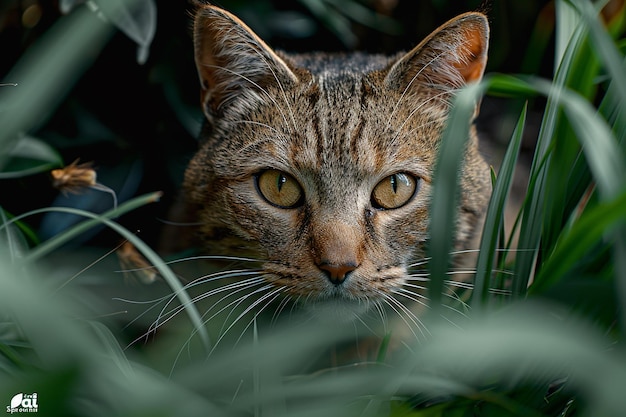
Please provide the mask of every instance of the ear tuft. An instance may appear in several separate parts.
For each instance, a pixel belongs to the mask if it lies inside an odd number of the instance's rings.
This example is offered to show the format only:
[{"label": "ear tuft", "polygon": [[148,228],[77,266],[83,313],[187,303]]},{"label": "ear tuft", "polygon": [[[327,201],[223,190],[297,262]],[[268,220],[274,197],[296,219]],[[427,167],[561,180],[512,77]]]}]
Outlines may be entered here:
[{"label": "ear tuft", "polygon": [[196,65],[202,89],[201,98],[207,117],[220,112],[247,90],[255,90],[260,93],[272,84],[285,86],[290,83],[296,82],[297,78],[284,61],[247,26],[239,19],[225,10],[209,5],[201,5],[196,13],[194,21],[194,41]]},{"label": "ear tuft", "polygon": [[414,49],[402,57],[392,65],[386,77],[387,87],[400,89],[404,91],[427,91],[431,95],[453,91],[468,83],[480,81],[483,75],[487,61],[487,55],[489,35],[489,28],[487,19],[482,13],[466,13],[455,18],[444,24],[432,33]]}]

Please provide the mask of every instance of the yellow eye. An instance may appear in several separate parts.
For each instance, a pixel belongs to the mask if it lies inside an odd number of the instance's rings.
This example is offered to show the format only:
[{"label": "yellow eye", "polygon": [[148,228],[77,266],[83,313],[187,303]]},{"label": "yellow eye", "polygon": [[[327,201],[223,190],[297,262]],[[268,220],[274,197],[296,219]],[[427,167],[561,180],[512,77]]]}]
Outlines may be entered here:
[{"label": "yellow eye", "polygon": [[372,193],[372,203],[376,208],[387,209],[395,209],[404,205],[412,198],[416,191],[418,179],[406,173],[397,173],[387,177],[377,184]]},{"label": "yellow eye", "polygon": [[301,187],[295,179],[288,174],[278,170],[271,169],[263,172],[257,176],[257,188],[260,194],[271,204],[283,208],[293,208],[297,206],[302,202],[303,192]]}]

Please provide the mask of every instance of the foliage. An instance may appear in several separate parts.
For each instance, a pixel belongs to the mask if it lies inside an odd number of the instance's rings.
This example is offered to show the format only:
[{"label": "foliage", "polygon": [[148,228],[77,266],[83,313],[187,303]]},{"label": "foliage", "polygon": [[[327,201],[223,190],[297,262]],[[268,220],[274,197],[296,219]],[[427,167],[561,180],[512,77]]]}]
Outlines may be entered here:
[{"label": "foliage", "polygon": [[[295,313],[269,328],[257,325],[256,314],[232,332],[235,341],[216,339],[225,329],[213,321],[204,328],[205,311],[195,292],[203,289],[181,285],[171,264],[157,255],[134,231],[140,217],[161,198],[161,192],[141,195],[142,187],[132,183],[136,165],[123,158],[111,176],[99,169],[99,182],[119,184],[120,206],[111,208],[111,202],[96,192],[58,199],[37,210],[5,191],[0,221],[0,404],[7,407],[16,393],[39,393],[39,414],[78,416],[184,415],[393,416],[623,416],[625,409],[626,364],[623,344],[626,304],[626,76],[622,30],[624,6],[600,20],[595,6],[584,0],[556,2],[556,23],[559,32],[554,76],[489,74],[482,83],[465,88],[457,96],[437,167],[440,172],[456,173],[476,99],[484,93],[515,103],[528,102],[518,114],[503,161],[494,177],[494,186],[470,301],[451,307],[441,292],[447,285],[454,210],[448,210],[458,182],[456,175],[436,176],[438,193],[432,201],[430,307],[422,319],[426,337],[397,346],[396,335],[386,335],[377,350],[377,360],[341,366],[327,360],[329,346],[351,345],[355,333],[371,331],[355,324],[323,326]],[[112,27],[79,1],[62,1],[68,15],[60,19],[6,76],[0,91],[0,178],[3,187],[37,184],[29,193],[54,193],[31,179],[61,165],[70,148],[115,148],[119,127],[79,100],[73,105],[59,104],[83,72],[98,59],[88,52],[102,49],[112,36]],[[127,238],[163,278],[159,283],[127,285],[108,255],[113,239],[103,239],[106,250],[97,249],[98,237],[84,235],[98,229]],[[525,196],[514,225],[505,225],[503,214],[531,112],[544,108]],[[336,27],[330,31],[349,40],[347,16],[359,23],[376,25],[380,18],[357,2],[305,1],[303,7],[320,11],[306,18]],[[101,12],[139,45],[138,59],[149,62],[157,47],[147,56],[152,13],[130,13]],[[51,135],[42,118],[58,105],[81,117],[76,130],[90,139],[85,147]],[[178,129],[191,135],[197,127],[184,96],[172,80],[155,70],[179,124]],[[142,337],[153,323],[165,325],[152,342],[152,333]],[[513,226],[519,239],[511,240],[504,226]],[[62,207],[72,201],[87,201],[86,207]],[[57,232],[44,233],[50,222],[60,226]],[[111,298],[152,302],[109,302]],[[134,149],[129,156],[142,158]]]}]

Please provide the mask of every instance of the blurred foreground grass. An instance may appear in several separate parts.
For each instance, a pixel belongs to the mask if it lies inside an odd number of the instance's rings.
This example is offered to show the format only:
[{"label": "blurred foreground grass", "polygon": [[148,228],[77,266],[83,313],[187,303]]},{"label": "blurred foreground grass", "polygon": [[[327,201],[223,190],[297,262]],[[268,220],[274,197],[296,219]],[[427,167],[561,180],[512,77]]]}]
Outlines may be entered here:
[{"label": "blurred foreground grass", "polygon": [[[451,191],[434,195],[431,226],[431,310],[422,318],[429,335],[422,343],[409,342],[394,355],[380,355],[378,361],[326,368],[310,373],[311,367],[330,346],[350,343],[354,325],[328,327],[295,317],[268,330],[251,321],[250,337],[207,354],[215,340],[202,324],[201,311],[195,307],[170,268],[133,231],[120,223],[125,216],[159,200],[158,192],[127,200],[116,209],[99,211],[48,207],[41,211],[71,213],[79,220],[44,241],[28,224],[35,212],[17,213],[0,212],[0,406],[6,407],[17,393],[38,393],[38,414],[60,416],[165,416],[228,415],[309,416],[623,416],[626,412],[626,353],[623,340],[626,321],[626,73],[622,35],[624,3],[602,21],[597,15],[597,5],[582,0],[556,3],[557,43],[553,80],[525,75],[516,76],[492,74],[459,94],[444,141],[439,170],[455,172],[475,99],[483,92],[506,100],[546,102],[529,177],[529,184],[515,227],[520,238],[514,247],[505,235],[502,210],[507,199],[528,113],[524,107],[497,176],[469,306],[462,320],[442,320],[443,310],[436,307],[448,266],[453,210],[448,210],[458,181],[454,176],[438,177],[435,188]],[[22,134],[34,130],[43,114],[54,106],[88,64],[85,51],[103,46],[113,30],[85,8],[78,8],[50,32],[39,47],[7,76],[6,83],[19,81],[18,86],[0,87],[0,178],[17,180],[60,166],[58,151],[45,142]],[[128,345],[137,335],[121,321],[101,316],[103,298],[122,297],[127,290],[120,275],[113,285],[99,272],[117,267],[74,253],[66,244],[95,226],[108,228],[132,242],[164,278],[159,287],[177,298],[185,313],[153,343]],[[84,274],[73,276],[56,267],[59,256],[78,270],[89,265]],[[152,304],[125,305],[119,312],[137,308],[131,320],[149,311]],[[132,296],[148,299],[149,288],[131,286]],[[71,280],[93,282],[85,288],[66,284]],[[493,295],[500,288],[511,292],[509,296]],[[507,247],[514,251],[514,260],[506,256]],[[138,327],[151,324],[150,314]]]}]

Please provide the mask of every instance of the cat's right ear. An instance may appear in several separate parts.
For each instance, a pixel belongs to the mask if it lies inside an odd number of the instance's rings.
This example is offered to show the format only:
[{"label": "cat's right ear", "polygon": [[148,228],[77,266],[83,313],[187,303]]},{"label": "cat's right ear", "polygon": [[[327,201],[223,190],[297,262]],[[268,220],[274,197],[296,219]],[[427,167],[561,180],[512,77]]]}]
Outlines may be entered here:
[{"label": "cat's right ear", "polygon": [[205,115],[210,120],[245,95],[254,94],[258,96],[264,94],[265,89],[272,84],[286,87],[292,83],[297,82],[297,78],[284,61],[247,26],[235,16],[224,10],[210,5],[202,4],[196,11],[194,21],[194,38],[195,60],[201,84],[201,98]]},{"label": "cat's right ear", "polygon": [[489,37],[489,27],[487,17],[481,13],[469,12],[452,19],[434,31],[416,47],[401,58],[391,66],[385,80],[388,87],[398,89],[404,93],[416,92],[420,94],[425,93],[433,98],[440,98],[442,102],[447,103],[451,93],[469,83],[480,81],[486,68]]}]

